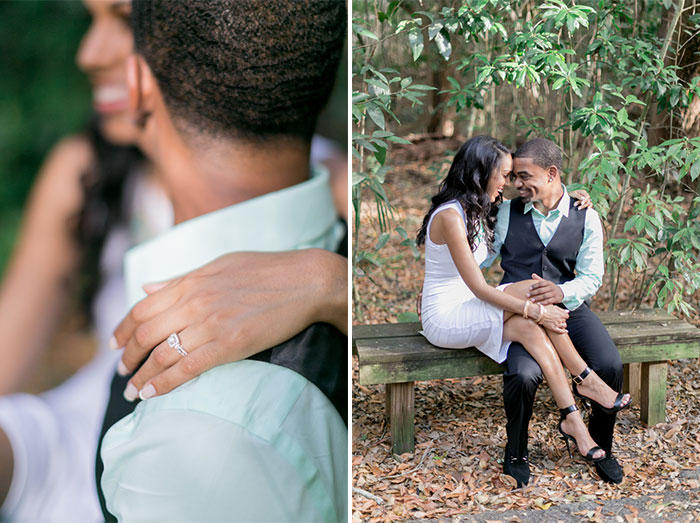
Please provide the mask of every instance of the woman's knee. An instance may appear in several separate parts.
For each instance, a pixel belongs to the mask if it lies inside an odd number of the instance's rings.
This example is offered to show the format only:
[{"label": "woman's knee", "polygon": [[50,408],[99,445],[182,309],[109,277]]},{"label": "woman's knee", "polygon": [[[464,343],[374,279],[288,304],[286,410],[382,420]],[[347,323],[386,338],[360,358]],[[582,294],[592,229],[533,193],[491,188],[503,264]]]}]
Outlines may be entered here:
[{"label": "woman's knee", "polygon": [[536,282],[536,280],[525,280],[513,283],[504,289],[504,292],[511,295],[524,300],[527,296],[530,286]]},{"label": "woman's knee", "polygon": [[529,343],[546,343],[546,333],[535,322],[530,319],[526,319],[521,316],[514,316],[505,323],[505,331],[509,337],[515,341],[517,341],[526,345]]}]

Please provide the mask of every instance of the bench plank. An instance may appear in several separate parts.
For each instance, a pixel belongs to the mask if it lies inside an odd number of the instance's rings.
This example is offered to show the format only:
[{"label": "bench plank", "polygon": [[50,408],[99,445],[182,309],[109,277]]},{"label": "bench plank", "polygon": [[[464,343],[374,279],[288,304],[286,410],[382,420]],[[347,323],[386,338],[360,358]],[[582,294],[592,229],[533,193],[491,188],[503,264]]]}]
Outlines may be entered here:
[{"label": "bench plank", "polygon": [[[689,325],[687,323],[663,311],[654,310],[647,312],[628,312],[612,311],[596,312],[596,314],[607,327],[614,325],[635,324],[643,325],[652,323],[663,328]],[[410,336],[417,335],[421,327],[420,322],[409,322],[407,323],[396,323],[365,325],[353,325],[352,330],[353,341],[368,338],[376,338]]]},{"label": "bench plank", "polygon": [[[436,379],[467,377],[502,373],[506,369],[473,348],[456,350],[442,349],[447,355],[442,354],[433,358],[419,352],[413,355],[413,347],[409,358],[406,352],[400,361],[385,354],[359,365],[359,382],[364,385],[395,383]],[[618,345],[623,364],[695,358],[700,357],[700,346],[687,343],[672,343],[659,345]],[[389,338],[381,341],[394,349],[406,345],[402,339]],[[358,346],[362,348],[364,343],[376,343],[367,341]]]},{"label": "bench plank", "polygon": [[376,384],[384,384],[419,381],[425,380],[455,378],[499,374],[506,369],[489,358],[479,357],[474,358],[450,360],[430,360],[427,366],[425,360],[418,360],[371,365],[363,365],[360,369],[360,381],[363,385]]}]

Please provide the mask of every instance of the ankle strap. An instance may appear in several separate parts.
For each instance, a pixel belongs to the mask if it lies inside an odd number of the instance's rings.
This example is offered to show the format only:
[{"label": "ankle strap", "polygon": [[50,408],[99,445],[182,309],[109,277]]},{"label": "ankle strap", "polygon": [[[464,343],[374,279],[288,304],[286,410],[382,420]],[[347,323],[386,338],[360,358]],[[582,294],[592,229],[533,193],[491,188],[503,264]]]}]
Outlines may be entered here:
[{"label": "ankle strap", "polygon": [[577,404],[574,404],[568,407],[559,409],[562,419],[566,418],[570,413],[574,412],[579,410],[576,405]]},{"label": "ankle strap", "polygon": [[574,376],[572,379],[576,385],[581,385],[584,379],[589,375],[591,371],[590,367],[587,366],[578,376]]}]

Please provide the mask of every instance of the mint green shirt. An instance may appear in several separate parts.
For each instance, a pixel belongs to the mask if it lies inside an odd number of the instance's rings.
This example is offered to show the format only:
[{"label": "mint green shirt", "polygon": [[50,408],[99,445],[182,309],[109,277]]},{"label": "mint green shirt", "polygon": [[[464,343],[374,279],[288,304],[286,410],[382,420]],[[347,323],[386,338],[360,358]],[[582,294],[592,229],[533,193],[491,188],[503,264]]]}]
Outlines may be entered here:
[{"label": "mint green shirt", "polygon": [[[585,301],[593,296],[601,286],[604,273],[603,234],[602,227],[599,216],[593,208],[588,208],[586,214],[584,225],[584,234],[582,244],[576,259],[575,278],[568,282],[558,285],[564,296],[563,305],[570,310],[576,309]],[[532,202],[525,204],[523,214],[531,213],[534,226],[545,248],[556,232],[562,217],[568,217],[569,211],[569,197],[566,187],[562,185],[564,193],[557,207],[549,212],[546,216],[535,207]],[[510,201],[504,201],[499,208],[495,227],[494,252],[483,262],[482,267],[489,267],[499,254],[508,232],[510,220]]]},{"label": "mint green shirt", "polygon": [[[142,401],[133,412],[110,428],[103,441],[102,456],[105,467],[102,483],[108,509],[121,521],[347,521],[347,429],[333,405],[317,387],[294,371],[264,362],[246,360],[215,367],[167,394]],[[164,280],[188,272],[225,253],[242,250],[273,251],[313,247],[335,249],[343,234],[332,203],[327,171],[317,169],[309,181],[181,223],[162,235],[131,250],[125,259],[127,286],[131,306],[144,296],[141,286],[145,283]]]}]

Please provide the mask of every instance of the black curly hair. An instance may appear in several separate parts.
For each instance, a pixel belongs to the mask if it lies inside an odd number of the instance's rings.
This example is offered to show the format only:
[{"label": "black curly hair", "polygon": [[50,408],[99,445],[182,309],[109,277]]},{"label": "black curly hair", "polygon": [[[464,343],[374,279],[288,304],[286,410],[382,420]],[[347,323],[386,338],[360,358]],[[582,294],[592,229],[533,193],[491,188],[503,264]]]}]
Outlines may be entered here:
[{"label": "black curly hair", "polygon": [[132,19],[136,51],[143,56],[157,79],[165,101],[180,131],[190,128],[205,135],[231,137],[257,141],[280,136],[297,137],[310,141],[318,115],[330,95],[343,44],[346,27],[346,8],[343,0],[203,0],[196,1],[134,0]]},{"label": "black curly hair", "polygon": [[560,148],[553,142],[545,138],[535,138],[521,145],[513,154],[513,158],[531,158],[534,164],[544,169],[554,166],[560,171],[562,170],[562,154]]},{"label": "black curly hair", "polygon": [[92,147],[94,155],[92,163],[82,175],[80,181],[84,202],[77,215],[71,218],[69,225],[73,230],[82,255],[78,286],[81,307],[87,318],[93,319],[92,304],[105,276],[100,265],[102,251],[109,232],[116,227],[128,222],[128,211],[125,200],[125,185],[128,177],[137,175],[138,168],[145,164],[145,159],[140,150],[133,146],[116,145],[107,140],[101,133],[98,116],[93,115],[84,134]]},{"label": "black curly hair", "polygon": [[469,227],[467,239],[471,249],[475,249],[475,241],[479,232],[478,223],[483,224],[488,248],[492,250],[494,225],[500,197],[497,201],[492,203],[486,191],[489,178],[494,170],[499,167],[504,157],[511,154],[510,150],[496,139],[488,136],[478,136],[465,141],[455,156],[447,176],[441,183],[437,194],[431,198],[431,206],[418,233],[416,242],[419,246],[424,243],[430,218],[437,207],[451,200],[457,200],[464,210]]}]

